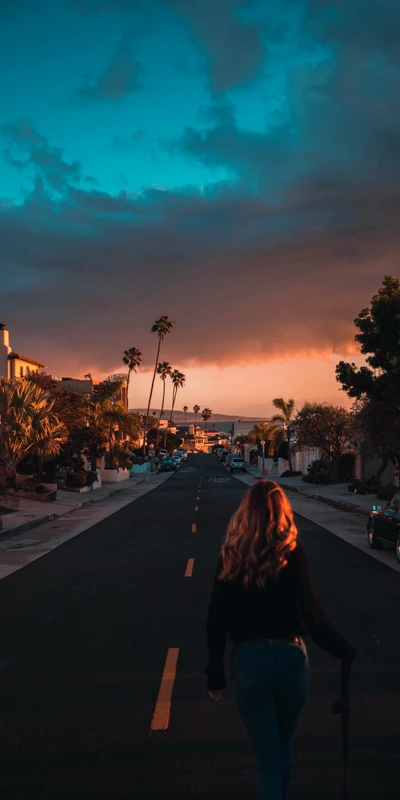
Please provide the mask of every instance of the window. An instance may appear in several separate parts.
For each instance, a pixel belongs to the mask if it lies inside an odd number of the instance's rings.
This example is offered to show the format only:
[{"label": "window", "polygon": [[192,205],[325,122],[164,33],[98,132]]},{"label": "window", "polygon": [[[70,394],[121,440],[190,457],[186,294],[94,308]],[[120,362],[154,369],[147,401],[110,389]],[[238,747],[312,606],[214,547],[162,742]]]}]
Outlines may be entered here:
[{"label": "window", "polygon": [[25,375],[28,377],[30,374],[30,370],[28,366],[26,366],[25,371]]},{"label": "window", "polygon": [[23,366],[20,366],[20,377],[23,377],[24,373]]}]

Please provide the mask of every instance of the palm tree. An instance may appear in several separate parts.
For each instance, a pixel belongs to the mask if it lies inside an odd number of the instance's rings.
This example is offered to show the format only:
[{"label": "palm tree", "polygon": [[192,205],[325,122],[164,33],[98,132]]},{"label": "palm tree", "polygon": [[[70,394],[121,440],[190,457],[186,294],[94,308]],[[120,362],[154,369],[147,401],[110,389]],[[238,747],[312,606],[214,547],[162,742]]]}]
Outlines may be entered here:
[{"label": "palm tree", "polygon": [[[255,424],[250,434],[257,445],[259,455],[263,455],[268,456],[272,450],[275,450],[277,443],[277,438],[281,430],[276,425],[272,425],[268,422],[264,422],[260,424]],[[265,443],[264,448],[262,447],[261,443],[264,439]]]},{"label": "palm tree", "polygon": [[148,402],[145,422],[144,427],[144,435],[143,452],[145,455],[146,449],[146,438],[149,414],[152,396],[153,394],[155,380],[159,358],[161,343],[166,336],[171,333],[174,324],[167,315],[164,315],[155,321],[150,331],[157,334],[158,340],[158,344],[155,363]]},{"label": "palm tree", "polygon": [[200,406],[199,405],[195,405],[193,408],[193,409],[195,416],[195,427],[196,429],[197,421],[197,416],[200,410]]},{"label": "palm tree", "polygon": [[158,425],[156,447],[157,451],[159,446],[160,423],[164,412],[165,394],[165,384],[166,378],[172,374],[172,369],[170,363],[165,361],[166,362],[159,363],[157,368],[157,372],[160,376],[160,378],[163,382],[162,402],[159,416]]},{"label": "palm tree", "polygon": [[206,424],[206,433],[208,437],[208,421],[212,416],[212,410],[208,408],[204,408],[202,412],[202,417]]},{"label": "palm tree", "polygon": [[128,366],[127,384],[126,391],[126,395],[128,407],[129,407],[129,386],[131,374],[132,370],[136,373],[137,366],[138,368],[141,364],[143,359],[142,353],[137,347],[132,347],[127,350],[125,350],[122,359],[123,363]]},{"label": "palm tree", "polygon": [[293,471],[292,467],[290,445],[290,426],[293,421],[295,413],[295,403],[293,399],[289,399],[286,403],[283,398],[274,398],[273,403],[274,407],[278,409],[281,413],[279,414],[275,414],[272,419],[274,423],[278,421],[283,423],[286,430],[286,438],[288,445],[288,454],[289,468],[291,472]]},{"label": "palm tree", "polygon": [[33,382],[18,379],[8,380],[0,378],[0,465],[4,467],[6,480],[14,477],[18,464],[30,453],[43,457],[57,456],[68,437],[68,431],[64,425],[53,412],[53,408],[56,398],[51,392],[43,389]]},{"label": "palm tree", "polygon": [[167,430],[171,427],[173,414],[174,409],[178,390],[184,386],[186,380],[186,376],[178,370],[174,369],[171,375],[171,378],[173,385],[172,407],[171,410],[168,426],[165,431],[164,443],[164,447],[165,447],[167,435]]},{"label": "palm tree", "polygon": [[186,426],[187,417],[188,407],[186,404],[183,408],[183,410],[185,415],[184,419],[184,423]]}]

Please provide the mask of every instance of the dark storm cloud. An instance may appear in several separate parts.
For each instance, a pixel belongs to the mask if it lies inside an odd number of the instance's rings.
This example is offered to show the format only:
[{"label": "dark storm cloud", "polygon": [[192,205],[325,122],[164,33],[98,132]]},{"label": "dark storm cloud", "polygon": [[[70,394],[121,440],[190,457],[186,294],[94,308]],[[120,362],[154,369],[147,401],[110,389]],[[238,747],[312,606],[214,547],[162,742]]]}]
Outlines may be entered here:
[{"label": "dark storm cloud", "polygon": [[110,58],[107,67],[94,81],[88,79],[87,84],[76,91],[76,96],[86,101],[91,102],[101,101],[116,102],[135,92],[141,91],[143,87],[141,81],[143,70],[142,64],[132,57],[132,35],[125,35],[121,39]]},{"label": "dark storm cloud", "polygon": [[34,175],[41,178],[53,189],[61,193],[72,183],[79,182],[82,175],[81,165],[76,161],[68,164],[63,157],[63,151],[59,148],[50,146],[48,140],[34,129],[29,121],[24,119],[14,123],[7,123],[0,127],[0,134],[6,145],[3,154],[9,164],[20,171],[28,169],[33,170]]},{"label": "dark storm cloud", "polygon": [[[264,32],[267,26],[263,19],[267,15],[264,3],[257,0],[71,0],[75,9],[82,12],[119,12],[143,20],[154,21],[161,6],[175,14],[179,20],[183,21],[197,45],[204,62],[204,71],[212,91],[219,95],[234,87],[242,86],[261,75],[265,54]],[[246,14],[255,16],[246,19]]]},{"label": "dark storm cloud", "polygon": [[240,17],[240,13],[256,9],[260,5],[249,0],[218,0],[218,2],[204,2],[204,0],[193,0],[189,3],[184,0],[159,0],[159,2],[177,12],[188,24],[206,59],[206,68],[212,90],[217,94],[221,94],[236,86],[244,85],[261,74],[265,55],[265,46],[263,40],[263,25],[259,21],[249,21]]},{"label": "dark storm cloud", "polygon": [[[5,310],[22,338],[36,328],[39,317],[42,331],[51,331],[51,336],[42,336],[40,357],[49,363],[91,364],[103,370],[112,369],[128,336],[149,355],[153,342],[148,329],[154,317],[167,312],[179,323],[168,345],[169,357],[176,362],[227,363],[300,355],[345,351],[354,338],[353,319],[379,286],[384,275],[395,270],[399,243],[400,191],[396,185],[359,191],[350,184],[346,186],[298,185],[282,204],[274,204],[226,185],[210,188],[202,194],[196,189],[173,192],[150,190],[134,197],[122,192],[118,198],[104,193],[70,189],[61,203],[51,204],[39,185],[22,207],[0,207],[0,234],[4,264],[11,264],[16,288],[1,293]],[[229,312],[221,325],[220,312],[226,302]]]}]

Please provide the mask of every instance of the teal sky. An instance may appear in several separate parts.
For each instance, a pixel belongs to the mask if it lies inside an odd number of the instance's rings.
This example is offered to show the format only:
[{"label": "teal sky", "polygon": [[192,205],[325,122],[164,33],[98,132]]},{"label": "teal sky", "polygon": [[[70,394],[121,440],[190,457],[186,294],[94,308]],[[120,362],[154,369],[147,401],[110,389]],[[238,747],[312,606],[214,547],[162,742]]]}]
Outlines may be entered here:
[{"label": "teal sky", "polygon": [[32,350],[56,373],[55,361],[85,372],[85,363],[102,373],[117,368],[121,349],[134,345],[144,349],[146,369],[152,361],[151,321],[165,312],[178,321],[177,334],[171,337],[169,359],[187,368],[273,362],[290,358],[322,359],[354,351],[354,318],[378,289],[385,274],[397,274],[399,219],[400,60],[398,46],[400,4],[395,0],[276,0],[111,0],[0,0],[0,239],[0,315],[13,331],[14,347]]}]

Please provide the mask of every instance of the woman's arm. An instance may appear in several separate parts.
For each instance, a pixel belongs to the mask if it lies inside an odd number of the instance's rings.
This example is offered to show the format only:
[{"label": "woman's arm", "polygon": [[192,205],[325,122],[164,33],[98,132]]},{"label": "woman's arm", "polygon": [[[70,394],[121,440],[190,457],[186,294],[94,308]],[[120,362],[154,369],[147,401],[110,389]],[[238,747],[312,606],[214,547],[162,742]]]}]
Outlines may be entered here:
[{"label": "woman's arm", "polygon": [[293,554],[295,556],[296,596],[300,611],[308,631],[316,644],[336,658],[351,662],[356,656],[357,652],[344,637],[337,632],[319,600],[316,596],[313,589],[308,559],[303,545],[299,542]]}]

